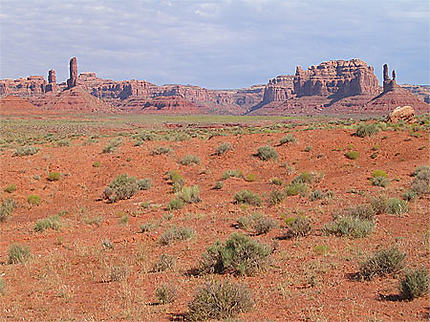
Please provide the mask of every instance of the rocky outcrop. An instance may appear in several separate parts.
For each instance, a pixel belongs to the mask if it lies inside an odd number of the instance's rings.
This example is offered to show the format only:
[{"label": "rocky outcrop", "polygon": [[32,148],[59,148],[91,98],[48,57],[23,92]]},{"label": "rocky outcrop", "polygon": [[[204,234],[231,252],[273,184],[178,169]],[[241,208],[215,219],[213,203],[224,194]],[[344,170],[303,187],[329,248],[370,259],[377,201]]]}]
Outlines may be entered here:
[{"label": "rocky outcrop", "polygon": [[372,67],[367,65],[366,63],[358,59],[353,59],[348,61],[340,60],[324,62],[317,66],[311,66],[305,71],[299,66],[297,67],[294,82],[294,94],[299,97],[304,96],[330,96],[333,98],[339,98],[357,95],[379,94],[380,88]]},{"label": "rocky outcrop", "polygon": [[13,80],[11,79],[5,79],[1,80],[0,87],[0,96],[15,95],[15,96],[26,97],[42,95],[45,91],[46,81],[43,76],[30,76],[26,78],[21,78]]},{"label": "rocky outcrop", "polygon": [[69,72],[70,76],[67,82],[68,89],[75,87],[77,85],[78,73],[77,59],[78,58],[74,57],[70,59],[69,68]]},{"label": "rocky outcrop", "polygon": [[403,121],[409,123],[414,123],[415,111],[411,106],[398,106],[400,107],[396,107],[389,115],[388,118],[388,122],[394,123],[398,123],[399,121]]},{"label": "rocky outcrop", "polygon": [[407,90],[423,101],[428,104],[430,103],[430,85],[418,85],[402,84],[401,87]]},{"label": "rocky outcrop", "polygon": [[48,83],[45,88],[45,92],[55,92],[57,91],[56,76],[55,70],[51,69],[48,73]]},{"label": "rocky outcrop", "polygon": [[269,80],[268,84],[265,86],[263,99],[262,103],[263,105],[268,104],[272,102],[280,102],[284,101],[293,96],[294,86],[294,76],[290,75],[281,75]]},{"label": "rocky outcrop", "polygon": [[383,93],[396,90],[400,88],[399,84],[398,86],[395,79],[396,77],[396,75],[395,70],[392,71],[392,80],[389,76],[389,71],[388,66],[389,65],[385,64],[383,66]]}]

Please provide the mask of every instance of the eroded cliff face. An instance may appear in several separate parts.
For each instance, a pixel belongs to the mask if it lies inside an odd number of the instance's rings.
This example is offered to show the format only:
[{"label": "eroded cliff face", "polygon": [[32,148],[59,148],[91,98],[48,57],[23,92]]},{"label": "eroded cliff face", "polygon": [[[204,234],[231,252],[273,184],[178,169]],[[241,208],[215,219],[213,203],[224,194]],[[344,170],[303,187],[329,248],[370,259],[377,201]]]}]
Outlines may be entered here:
[{"label": "eroded cliff face", "polygon": [[281,102],[286,100],[294,96],[293,91],[294,93],[294,76],[290,75],[281,75],[269,80],[269,81],[264,90],[264,95],[263,99],[262,104],[268,104],[272,102]]}]

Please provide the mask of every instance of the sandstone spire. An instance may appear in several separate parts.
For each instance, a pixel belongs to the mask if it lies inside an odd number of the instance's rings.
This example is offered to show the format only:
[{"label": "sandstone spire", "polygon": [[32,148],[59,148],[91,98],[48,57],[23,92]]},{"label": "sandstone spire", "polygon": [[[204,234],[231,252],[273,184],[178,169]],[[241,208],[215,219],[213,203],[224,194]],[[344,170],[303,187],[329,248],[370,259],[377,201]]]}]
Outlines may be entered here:
[{"label": "sandstone spire", "polygon": [[386,64],[384,64],[383,67],[383,78],[384,82],[388,80],[390,80],[389,75],[388,69],[388,65]]},{"label": "sandstone spire", "polygon": [[57,88],[56,81],[56,76],[55,71],[56,70],[52,69],[48,71],[48,83],[45,87],[45,92],[56,92]]},{"label": "sandstone spire", "polygon": [[70,61],[70,77],[67,81],[68,88],[72,88],[72,87],[76,86],[77,82],[78,74],[77,59],[76,57],[72,57]]}]

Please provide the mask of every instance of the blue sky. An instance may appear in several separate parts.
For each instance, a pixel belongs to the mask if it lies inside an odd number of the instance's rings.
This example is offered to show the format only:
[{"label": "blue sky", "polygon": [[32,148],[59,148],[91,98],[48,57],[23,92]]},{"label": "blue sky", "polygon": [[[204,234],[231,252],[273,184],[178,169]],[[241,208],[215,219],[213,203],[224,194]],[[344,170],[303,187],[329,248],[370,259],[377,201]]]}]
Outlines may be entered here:
[{"label": "blue sky", "polygon": [[130,79],[144,79],[159,85],[169,83],[193,84],[210,88],[237,88],[266,83],[268,79],[280,74],[293,74],[297,64],[306,68],[326,60],[360,58],[373,66],[380,80],[382,64],[387,63],[396,70],[399,83],[429,84],[429,29],[430,13],[428,0],[204,0],[142,0],[138,1],[92,0],[81,1],[75,0],[1,0],[0,17],[1,23],[0,78],[16,78],[31,75],[46,75],[50,68],[56,69],[58,82],[67,79],[69,57],[78,56],[79,71],[94,71],[101,77],[117,80]]}]

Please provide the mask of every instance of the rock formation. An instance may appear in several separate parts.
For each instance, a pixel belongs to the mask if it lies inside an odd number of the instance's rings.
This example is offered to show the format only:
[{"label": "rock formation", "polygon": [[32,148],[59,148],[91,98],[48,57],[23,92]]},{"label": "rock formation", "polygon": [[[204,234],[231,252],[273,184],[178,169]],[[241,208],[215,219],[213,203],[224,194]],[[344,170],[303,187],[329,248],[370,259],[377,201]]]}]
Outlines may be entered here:
[{"label": "rock formation", "polygon": [[48,73],[48,83],[45,88],[45,92],[56,92],[57,88],[56,79],[56,74],[54,69],[50,69]]},{"label": "rock formation", "polygon": [[390,113],[388,117],[388,121],[392,123],[397,123],[401,120],[405,122],[410,123],[414,122],[415,112],[415,110],[410,106],[401,106],[397,107]]},{"label": "rock formation", "polygon": [[78,74],[77,59],[76,57],[72,57],[70,61],[70,67],[69,65],[70,72],[69,70],[70,75],[69,79],[67,81],[67,85],[69,89],[76,86],[77,84]]},{"label": "rock formation", "polygon": [[294,86],[294,76],[290,75],[281,75],[269,80],[268,84],[265,86],[263,99],[262,103],[263,105],[268,104],[272,102],[282,102],[293,96]]},{"label": "rock formation", "polygon": [[394,69],[392,72],[392,79],[390,79],[389,74],[388,64],[384,64],[383,67],[383,93],[385,93],[391,91],[396,90],[400,88],[399,85],[398,86],[395,79],[396,77],[396,75]]}]

